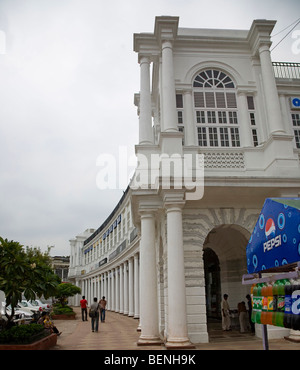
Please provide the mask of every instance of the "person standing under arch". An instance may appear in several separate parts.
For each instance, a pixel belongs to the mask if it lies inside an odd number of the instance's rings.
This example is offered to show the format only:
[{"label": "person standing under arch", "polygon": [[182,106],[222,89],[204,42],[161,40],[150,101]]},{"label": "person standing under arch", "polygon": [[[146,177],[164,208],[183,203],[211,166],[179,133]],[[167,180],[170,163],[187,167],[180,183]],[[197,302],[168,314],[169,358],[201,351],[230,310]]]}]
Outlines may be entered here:
[{"label": "person standing under arch", "polygon": [[224,294],[223,299],[221,306],[222,318],[222,328],[224,331],[228,331],[231,330],[231,325],[230,312],[230,308],[228,302],[228,295],[226,294]]}]

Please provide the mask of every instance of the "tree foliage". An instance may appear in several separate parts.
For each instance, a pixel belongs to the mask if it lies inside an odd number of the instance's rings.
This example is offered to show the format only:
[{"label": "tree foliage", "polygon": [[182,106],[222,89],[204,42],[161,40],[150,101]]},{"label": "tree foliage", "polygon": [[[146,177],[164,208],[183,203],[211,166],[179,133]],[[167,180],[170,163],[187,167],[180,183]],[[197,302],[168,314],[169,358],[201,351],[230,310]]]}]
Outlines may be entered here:
[{"label": "tree foliage", "polygon": [[43,295],[46,298],[56,295],[56,288],[60,281],[59,277],[55,274],[51,267],[51,260],[49,254],[50,247],[47,252],[42,253],[39,248],[24,248],[19,242],[13,241],[9,241],[0,237],[0,289],[4,292],[6,299],[6,306],[11,305],[12,309],[11,315],[7,318],[11,321],[13,317],[15,308],[18,302],[22,300],[22,294],[28,300],[34,299]]},{"label": "tree foliage", "polygon": [[75,285],[74,285],[70,283],[62,283],[58,285],[57,288],[56,298],[58,298],[62,306],[64,306],[66,303],[66,299],[75,295],[81,293],[81,289]]}]

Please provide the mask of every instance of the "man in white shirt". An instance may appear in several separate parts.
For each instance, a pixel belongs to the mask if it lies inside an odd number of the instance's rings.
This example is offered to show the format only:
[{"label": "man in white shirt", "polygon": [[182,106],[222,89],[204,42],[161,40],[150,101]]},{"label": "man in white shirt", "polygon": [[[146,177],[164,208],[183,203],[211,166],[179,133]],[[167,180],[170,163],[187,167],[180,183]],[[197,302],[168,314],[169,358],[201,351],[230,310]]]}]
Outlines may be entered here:
[{"label": "man in white shirt", "polygon": [[224,298],[221,305],[222,317],[222,329],[225,331],[231,330],[231,327],[230,310],[228,302],[228,295],[226,294],[224,294]]}]

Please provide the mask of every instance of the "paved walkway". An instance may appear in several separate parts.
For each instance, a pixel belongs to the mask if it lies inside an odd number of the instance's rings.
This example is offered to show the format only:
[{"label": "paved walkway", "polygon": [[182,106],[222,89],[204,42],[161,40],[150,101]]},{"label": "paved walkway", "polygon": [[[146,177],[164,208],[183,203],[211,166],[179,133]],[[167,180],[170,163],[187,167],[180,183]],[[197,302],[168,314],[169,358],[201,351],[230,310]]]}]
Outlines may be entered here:
[{"label": "paved walkway", "polygon": [[[91,322],[82,322],[81,317],[80,309],[76,306],[73,310],[77,313],[76,320],[56,320],[55,324],[62,333],[58,338],[57,345],[51,350],[165,350],[165,346],[151,346],[141,347],[136,344],[140,334],[137,330],[138,320],[114,312],[106,311],[106,323],[99,322],[99,329],[98,333],[91,331]],[[262,340],[255,337],[249,334],[241,334],[237,331],[229,332],[224,332],[221,330],[214,330],[211,334],[210,343],[200,344],[196,345],[196,350],[263,350]],[[281,338],[274,340],[269,340],[269,350],[300,350],[300,343],[294,343]]]}]

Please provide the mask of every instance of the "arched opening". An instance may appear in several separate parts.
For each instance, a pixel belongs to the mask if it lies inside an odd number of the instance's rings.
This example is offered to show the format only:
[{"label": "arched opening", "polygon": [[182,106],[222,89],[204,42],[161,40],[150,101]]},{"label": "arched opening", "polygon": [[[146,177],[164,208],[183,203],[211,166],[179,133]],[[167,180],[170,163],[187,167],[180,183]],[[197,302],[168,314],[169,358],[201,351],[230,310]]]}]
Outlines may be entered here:
[{"label": "arched opening", "polygon": [[239,321],[237,313],[237,307],[239,302],[246,301],[246,296],[250,291],[249,286],[242,285],[242,278],[243,274],[247,273],[246,256],[246,248],[250,235],[246,229],[234,224],[228,225],[224,224],[214,228],[208,233],[203,246],[203,253],[205,280],[206,300],[206,311],[207,315],[208,331],[212,328],[219,328],[221,331],[221,301],[225,293],[229,295],[228,301],[230,308],[234,313],[232,319],[232,328],[239,330]]}]

